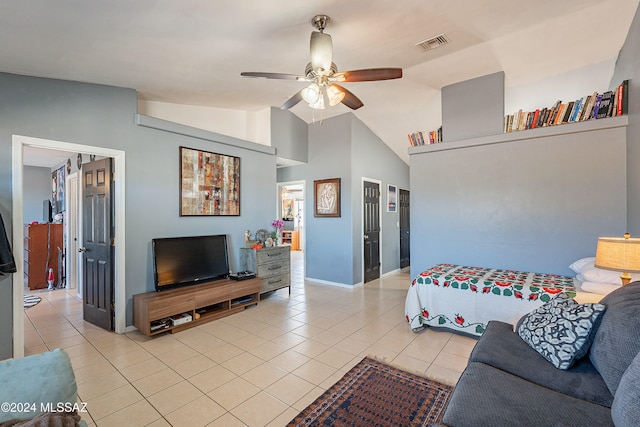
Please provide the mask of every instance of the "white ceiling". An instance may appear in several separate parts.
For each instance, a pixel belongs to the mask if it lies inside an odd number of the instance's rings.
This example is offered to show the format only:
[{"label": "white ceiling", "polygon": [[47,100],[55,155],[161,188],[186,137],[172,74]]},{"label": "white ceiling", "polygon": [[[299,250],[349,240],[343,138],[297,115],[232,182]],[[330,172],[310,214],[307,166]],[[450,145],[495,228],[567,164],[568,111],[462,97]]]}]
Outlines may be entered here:
[{"label": "white ceiling", "polygon": [[[505,71],[507,85],[519,86],[588,65],[615,61],[638,5],[638,0],[529,1],[497,0],[404,0],[400,2],[385,0],[275,0],[267,1],[125,0],[103,1],[69,0],[3,0],[0,18],[0,71],[12,73],[102,84],[138,89],[140,99],[256,112],[270,106],[278,106],[305,85],[297,81],[241,78],[242,70],[302,74],[309,57],[310,19],[319,12],[331,16],[326,32],[333,36],[334,60],[340,70],[381,67],[403,67],[405,76],[399,80],[344,84],[365,103],[355,115],[407,162],[407,133],[436,128],[441,123],[439,91],[443,86],[498,71]],[[449,44],[427,53],[415,44],[443,33],[451,40]],[[302,102],[290,110],[309,123],[321,117]],[[352,111],[342,105],[323,111],[323,118]],[[587,88],[586,92],[606,88]]]},{"label": "white ceiling", "polygon": [[[76,165],[77,153],[72,153],[60,150],[53,150],[29,146],[23,146],[23,164],[27,166],[42,167],[52,169],[66,163],[69,158],[72,162]],[[85,156],[88,160],[88,156]]]}]

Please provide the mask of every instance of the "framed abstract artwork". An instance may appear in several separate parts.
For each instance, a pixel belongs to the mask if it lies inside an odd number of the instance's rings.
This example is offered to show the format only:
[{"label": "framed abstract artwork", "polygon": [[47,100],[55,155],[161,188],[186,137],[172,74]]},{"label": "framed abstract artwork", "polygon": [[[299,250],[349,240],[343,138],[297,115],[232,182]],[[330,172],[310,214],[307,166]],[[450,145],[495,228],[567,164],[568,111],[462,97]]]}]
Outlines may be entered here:
[{"label": "framed abstract artwork", "polygon": [[180,147],[180,216],[240,216],[240,158],[232,156],[183,147]]},{"label": "framed abstract artwork", "polygon": [[340,204],[340,190],[341,178],[331,178],[333,179],[317,180],[314,181],[314,217],[341,217]]}]

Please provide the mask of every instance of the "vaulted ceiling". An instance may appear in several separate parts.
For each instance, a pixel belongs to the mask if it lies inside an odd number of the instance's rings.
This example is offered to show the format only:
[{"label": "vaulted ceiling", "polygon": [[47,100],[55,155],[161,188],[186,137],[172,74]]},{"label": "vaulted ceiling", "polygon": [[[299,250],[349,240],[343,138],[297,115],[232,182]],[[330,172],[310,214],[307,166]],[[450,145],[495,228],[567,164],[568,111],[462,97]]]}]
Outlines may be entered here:
[{"label": "vaulted ceiling", "polygon": [[[542,0],[525,2],[509,0],[404,0],[400,2],[385,0],[282,0],[258,1],[134,0],[96,1],[76,0],[3,0],[0,17],[0,71],[4,72],[135,88],[141,99],[255,112],[271,106],[278,107],[306,84],[292,80],[273,80],[242,78],[241,71],[263,71],[303,75],[309,56],[310,19],[319,12],[332,17],[326,30],[333,37],[334,61],[340,70],[380,67],[403,67],[405,76],[398,80],[343,84],[365,103],[354,114],[407,162],[407,133],[436,128],[440,123],[440,90],[443,86],[498,71],[505,71],[507,85],[520,86],[592,64],[614,63],[638,6],[638,0],[584,0],[577,2]],[[352,111],[342,104],[319,113],[302,102],[290,110],[307,122]],[[444,32],[450,43],[427,52],[415,44]],[[606,88],[589,88],[586,92]]]}]

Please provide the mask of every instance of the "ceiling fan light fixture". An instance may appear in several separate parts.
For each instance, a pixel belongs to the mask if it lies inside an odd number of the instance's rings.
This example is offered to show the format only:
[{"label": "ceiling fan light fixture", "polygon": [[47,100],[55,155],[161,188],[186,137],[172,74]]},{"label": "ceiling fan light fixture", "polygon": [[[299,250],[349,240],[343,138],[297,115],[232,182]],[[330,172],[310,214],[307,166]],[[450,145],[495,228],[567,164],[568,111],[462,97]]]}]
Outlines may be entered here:
[{"label": "ceiling fan light fixture", "polygon": [[310,61],[305,68],[304,75],[300,75],[265,72],[242,72],[241,76],[252,77],[262,77],[272,79],[282,79],[302,81],[310,83],[310,85],[298,91],[279,108],[284,109],[290,109],[303,100],[313,109],[325,109],[340,103],[353,110],[359,109],[364,105],[360,99],[349,90],[336,82],[362,82],[397,79],[402,77],[402,68],[377,68],[361,69],[339,72],[336,64],[332,62],[333,56],[333,45],[331,35],[323,33],[330,18],[326,15],[317,15],[312,18],[311,23],[318,31],[312,31],[310,39]]},{"label": "ceiling fan light fixture", "polygon": [[330,106],[334,106],[338,104],[344,99],[345,95],[345,93],[336,87],[332,85],[327,88],[326,92],[329,99],[329,104]]},{"label": "ceiling fan light fixture", "polygon": [[320,87],[315,83],[313,83],[307,87],[303,89],[301,93],[303,98],[309,105],[314,104],[320,99],[322,99],[320,91]]}]

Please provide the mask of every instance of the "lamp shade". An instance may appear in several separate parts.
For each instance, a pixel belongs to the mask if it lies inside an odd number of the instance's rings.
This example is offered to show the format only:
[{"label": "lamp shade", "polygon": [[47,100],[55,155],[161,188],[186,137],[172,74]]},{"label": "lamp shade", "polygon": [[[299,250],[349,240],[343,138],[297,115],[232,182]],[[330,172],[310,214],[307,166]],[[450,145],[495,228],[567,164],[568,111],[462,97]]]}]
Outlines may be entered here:
[{"label": "lamp shade", "polygon": [[640,272],[640,239],[627,237],[623,238],[607,237],[599,237],[597,245],[596,254],[595,267],[610,270],[626,272]]},{"label": "lamp shade", "polygon": [[320,88],[317,84],[313,83],[302,90],[301,94],[304,100],[309,104],[315,104],[321,96]]},{"label": "lamp shade", "polygon": [[332,85],[327,88],[327,95],[329,99],[329,102],[330,106],[334,106],[338,104],[344,99],[345,95],[345,93],[334,86]]}]

